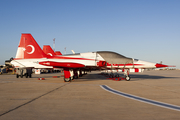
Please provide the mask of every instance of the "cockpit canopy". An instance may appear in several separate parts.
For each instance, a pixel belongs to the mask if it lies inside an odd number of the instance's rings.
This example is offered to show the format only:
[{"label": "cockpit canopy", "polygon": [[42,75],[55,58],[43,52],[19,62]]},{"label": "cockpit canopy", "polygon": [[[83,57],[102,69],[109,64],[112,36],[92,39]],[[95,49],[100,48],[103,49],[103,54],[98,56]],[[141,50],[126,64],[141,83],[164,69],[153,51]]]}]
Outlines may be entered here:
[{"label": "cockpit canopy", "polygon": [[98,54],[107,62],[111,64],[122,64],[133,63],[133,59],[131,58],[126,57],[117,53],[109,51],[97,51]]}]

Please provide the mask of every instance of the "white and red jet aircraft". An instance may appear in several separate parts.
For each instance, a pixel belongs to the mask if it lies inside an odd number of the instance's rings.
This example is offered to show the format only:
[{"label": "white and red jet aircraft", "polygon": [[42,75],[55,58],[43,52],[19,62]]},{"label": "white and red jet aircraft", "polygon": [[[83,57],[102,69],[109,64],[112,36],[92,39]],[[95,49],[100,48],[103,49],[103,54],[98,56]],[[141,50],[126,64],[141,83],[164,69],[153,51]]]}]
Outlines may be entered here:
[{"label": "white and red jet aircraft", "polygon": [[126,80],[130,80],[129,73],[129,69],[135,69],[136,72],[140,69],[153,68],[165,67],[169,67],[169,66],[161,64],[152,63],[135,59],[129,58],[126,57],[114,52],[106,51],[99,51],[95,52],[81,53],[69,55],[65,55],[45,54],[32,36],[31,34],[22,34],[21,37],[19,45],[17,51],[16,56],[11,62],[11,64],[13,64],[15,68],[47,68],[45,69],[52,68],[63,68],[64,70],[64,81],[66,82],[70,81],[74,78],[78,78],[81,74],[81,72],[86,70],[113,69],[124,69],[125,75]]}]

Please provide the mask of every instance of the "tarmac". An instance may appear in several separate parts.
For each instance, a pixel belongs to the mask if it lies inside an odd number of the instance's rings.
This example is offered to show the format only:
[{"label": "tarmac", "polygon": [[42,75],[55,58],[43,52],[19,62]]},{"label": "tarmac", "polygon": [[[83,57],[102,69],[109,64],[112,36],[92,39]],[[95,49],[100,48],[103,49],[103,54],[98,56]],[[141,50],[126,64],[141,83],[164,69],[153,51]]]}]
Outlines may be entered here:
[{"label": "tarmac", "polygon": [[[115,81],[107,79],[107,77],[100,75],[99,71],[88,72],[88,74],[82,77],[71,82],[64,82],[63,77],[62,78],[63,73],[59,73],[43,74],[37,75],[33,74],[31,78],[18,78],[14,75],[0,75],[0,120],[48,120],[52,119],[67,120],[73,119],[74,120],[95,120],[99,119],[108,120],[115,120],[119,119],[126,120],[180,120],[180,111],[162,107],[133,99],[126,97],[121,96],[108,91],[102,88],[101,85],[106,85],[114,90],[144,98],[150,100],[162,102],[166,104],[170,104],[179,107],[180,105],[180,70],[170,70],[168,71],[146,71],[142,73],[130,73],[131,81]],[[38,80],[39,76],[41,78],[45,78],[45,80]],[[52,76],[59,76],[56,78]]]}]

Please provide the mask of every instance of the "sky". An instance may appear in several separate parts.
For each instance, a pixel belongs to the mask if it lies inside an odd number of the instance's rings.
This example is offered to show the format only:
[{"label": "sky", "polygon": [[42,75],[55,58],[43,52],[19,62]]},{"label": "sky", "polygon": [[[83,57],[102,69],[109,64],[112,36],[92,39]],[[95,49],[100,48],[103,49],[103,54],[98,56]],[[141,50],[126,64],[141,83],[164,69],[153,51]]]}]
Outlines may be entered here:
[{"label": "sky", "polygon": [[32,35],[40,46],[47,45],[51,45],[53,48],[53,40],[55,37],[55,50],[60,51],[64,54],[66,49],[67,54],[73,53],[70,51],[73,50],[77,53],[100,51],[113,51],[128,57],[156,63],[163,62],[163,64],[174,65],[180,69],[180,0],[0,0],[0,65],[5,63],[5,60],[9,60],[11,57],[15,57],[20,38],[22,33],[31,33]]}]

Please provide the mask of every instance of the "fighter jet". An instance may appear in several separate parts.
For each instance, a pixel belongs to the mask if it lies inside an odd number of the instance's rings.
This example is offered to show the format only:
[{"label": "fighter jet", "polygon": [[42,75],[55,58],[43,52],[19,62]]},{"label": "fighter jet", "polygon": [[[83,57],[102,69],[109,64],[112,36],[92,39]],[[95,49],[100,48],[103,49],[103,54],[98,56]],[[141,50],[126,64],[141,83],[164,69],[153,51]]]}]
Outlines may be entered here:
[{"label": "fighter jet", "polygon": [[93,70],[97,70],[101,69],[106,70],[111,69],[123,69],[123,70],[125,74],[125,78],[128,82],[130,80],[129,71],[131,69],[135,69],[133,70],[138,71],[139,69],[154,68],[164,67],[168,67],[170,66],[166,65],[155,63],[148,62],[126,57],[115,52],[107,51],[101,51],[82,53],[78,53],[66,55],[58,55],[46,52],[45,50],[43,51],[37,43],[31,34],[24,34],[24,32],[21,36],[20,42],[17,51],[16,56],[11,62],[11,64],[13,64],[15,68],[63,68],[64,70],[64,81],[67,82],[71,81],[72,79],[77,78],[82,75],[83,71]]}]

